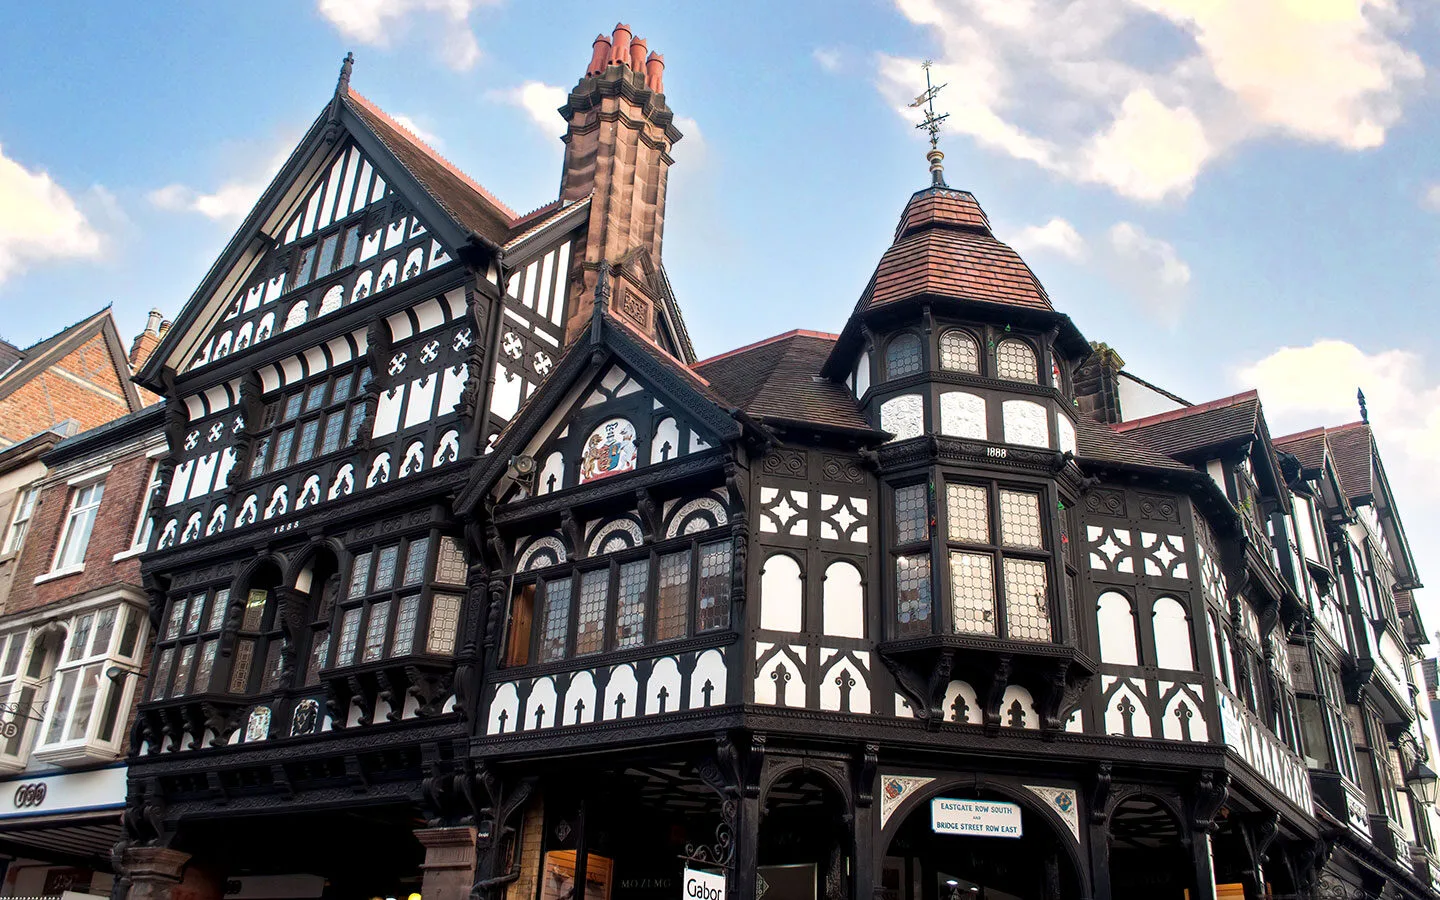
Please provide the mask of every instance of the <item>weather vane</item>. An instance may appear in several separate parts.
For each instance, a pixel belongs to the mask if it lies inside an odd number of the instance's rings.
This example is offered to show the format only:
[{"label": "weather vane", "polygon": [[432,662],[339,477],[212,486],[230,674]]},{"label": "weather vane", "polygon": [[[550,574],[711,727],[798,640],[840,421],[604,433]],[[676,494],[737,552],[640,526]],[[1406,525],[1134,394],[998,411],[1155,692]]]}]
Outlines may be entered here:
[{"label": "weather vane", "polygon": [[931,149],[927,154],[934,185],[944,186],[942,162],[944,155],[938,148],[938,134],[949,113],[937,114],[935,110],[934,99],[947,84],[932,85],[930,70],[934,61],[928,59],[922,63],[926,78],[926,90],[909,104],[909,108],[923,108],[925,112],[924,119],[915,126],[928,133]]}]

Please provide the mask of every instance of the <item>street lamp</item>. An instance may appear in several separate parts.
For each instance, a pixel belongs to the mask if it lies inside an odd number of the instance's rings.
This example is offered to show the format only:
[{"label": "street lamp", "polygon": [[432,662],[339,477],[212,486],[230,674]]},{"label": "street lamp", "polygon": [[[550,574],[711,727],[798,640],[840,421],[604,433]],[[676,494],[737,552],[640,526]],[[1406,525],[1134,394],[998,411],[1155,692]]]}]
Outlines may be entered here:
[{"label": "street lamp", "polygon": [[1407,773],[1406,784],[1414,796],[1424,804],[1435,804],[1440,793],[1440,776],[1423,762],[1417,759],[1412,769]]}]

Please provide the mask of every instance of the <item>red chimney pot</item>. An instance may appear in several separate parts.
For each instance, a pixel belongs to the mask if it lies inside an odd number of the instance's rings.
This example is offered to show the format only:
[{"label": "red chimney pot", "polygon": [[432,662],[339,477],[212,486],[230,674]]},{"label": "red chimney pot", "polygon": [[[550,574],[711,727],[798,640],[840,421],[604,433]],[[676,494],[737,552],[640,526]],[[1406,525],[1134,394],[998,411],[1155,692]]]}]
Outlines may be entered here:
[{"label": "red chimney pot", "polygon": [[613,35],[613,44],[609,61],[611,65],[620,65],[628,67],[630,63],[630,53],[631,31],[629,26],[622,23],[615,27]]},{"label": "red chimney pot", "polygon": [[663,70],[665,65],[663,55],[656,52],[651,52],[646,62],[646,84],[647,88],[657,93],[663,93]]},{"label": "red chimney pot", "polygon": [[645,69],[647,46],[645,38],[635,37],[631,39],[630,48],[630,68],[637,73],[643,73]]},{"label": "red chimney pot", "polygon": [[592,47],[592,57],[585,73],[588,77],[601,73],[608,64],[611,46],[611,39],[607,36],[600,33],[594,41]]}]

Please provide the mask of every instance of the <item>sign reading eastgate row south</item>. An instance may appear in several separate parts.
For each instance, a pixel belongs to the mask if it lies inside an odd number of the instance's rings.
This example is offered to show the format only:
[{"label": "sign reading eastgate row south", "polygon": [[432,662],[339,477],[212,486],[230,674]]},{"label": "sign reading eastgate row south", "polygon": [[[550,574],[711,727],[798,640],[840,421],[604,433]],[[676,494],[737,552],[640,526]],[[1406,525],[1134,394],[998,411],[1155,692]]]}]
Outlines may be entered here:
[{"label": "sign reading eastgate row south", "polygon": [[1014,838],[1022,837],[1022,823],[1021,808],[1016,803],[967,799],[933,798],[931,805],[932,830],[937,833],[946,834]]},{"label": "sign reading eastgate row south", "polygon": [[683,900],[725,900],[726,888],[726,877],[722,874],[716,874],[685,868],[683,875]]}]

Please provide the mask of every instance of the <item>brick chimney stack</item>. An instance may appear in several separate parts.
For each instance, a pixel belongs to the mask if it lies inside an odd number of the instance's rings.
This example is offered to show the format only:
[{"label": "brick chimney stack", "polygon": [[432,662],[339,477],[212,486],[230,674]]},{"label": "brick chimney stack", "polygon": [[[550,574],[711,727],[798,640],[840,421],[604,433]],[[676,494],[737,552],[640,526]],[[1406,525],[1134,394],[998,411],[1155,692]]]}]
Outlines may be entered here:
[{"label": "brick chimney stack", "polygon": [[[611,35],[597,35],[588,67],[560,111],[569,123],[560,196],[570,202],[593,196],[583,253],[576,249],[583,276],[573,289],[566,337],[571,340],[590,320],[599,268],[608,263],[624,272],[643,250],[652,266],[660,263],[668,169],[673,161],[669,149],[682,138],[663,94],[664,57],[649,50],[644,38],[634,37],[628,25],[618,24]],[[641,329],[654,332],[653,301],[641,286],[635,284],[627,310]]]},{"label": "brick chimney stack", "polygon": [[1092,353],[1074,374],[1074,385],[1080,411],[1091,418],[1106,424],[1117,424],[1123,421],[1119,392],[1119,374],[1126,363],[1113,348],[1102,342],[1092,342]]},{"label": "brick chimney stack", "polygon": [[160,342],[171,323],[163,320],[163,315],[158,309],[152,309],[149,314],[145,330],[135,338],[129,351],[129,360],[132,370],[138,370],[145,362]]}]

